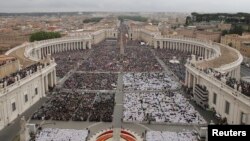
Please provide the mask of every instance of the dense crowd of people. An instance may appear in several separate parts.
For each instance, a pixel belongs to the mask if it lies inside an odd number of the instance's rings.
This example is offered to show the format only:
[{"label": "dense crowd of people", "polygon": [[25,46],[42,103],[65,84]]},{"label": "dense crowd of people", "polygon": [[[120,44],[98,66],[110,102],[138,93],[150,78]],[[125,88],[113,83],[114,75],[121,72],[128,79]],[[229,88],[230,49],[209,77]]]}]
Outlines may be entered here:
[{"label": "dense crowd of people", "polygon": [[112,90],[116,88],[118,76],[117,74],[109,73],[74,73],[70,78],[66,80],[64,84],[64,88],[71,89],[79,89],[96,90]]},{"label": "dense crowd of people", "polygon": [[148,131],[146,135],[146,141],[198,141],[198,137],[196,133],[192,132],[177,132],[161,131]]},{"label": "dense crowd of people", "polygon": [[88,50],[78,50],[76,51],[77,50],[73,51],[62,52],[54,54],[53,55],[53,59],[54,57],[57,64],[56,69],[56,75],[61,78],[65,76],[68,72],[76,67],[78,62],[84,59],[83,57],[87,55],[86,54],[90,51]]},{"label": "dense crowd of people", "polygon": [[236,89],[244,94],[248,96],[250,96],[250,83],[245,81],[238,81],[234,78],[230,78],[232,77],[228,78],[227,79],[226,84],[232,88]]},{"label": "dense crowd of people", "polygon": [[127,42],[127,46],[140,46],[140,42],[142,41],[132,40],[128,40]]},{"label": "dense crowd of people", "polygon": [[228,77],[229,73],[223,74],[210,68],[209,68],[204,70],[202,70],[206,73],[212,76],[221,81],[230,87],[235,89],[239,91],[245,95],[248,96],[250,96],[250,83],[242,80],[238,81],[236,79],[229,76]]},{"label": "dense crowd of people", "polygon": [[93,51],[89,58],[84,61],[81,65],[78,70],[83,71],[110,71],[117,72],[123,69],[123,71],[128,72],[141,72],[156,71],[160,71],[163,69],[162,68],[158,63],[154,56],[148,47],[144,46],[140,46],[140,47],[136,46],[130,47],[125,47],[124,56],[120,54],[120,48],[112,45],[115,44],[111,41],[105,41],[100,43],[94,47],[93,46]]},{"label": "dense crowd of people", "polygon": [[45,128],[41,130],[39,134],[38,133],[34,141],[86,141],[88,134],[88,130],[84,130],[68,129],[49,128],[48,128]]},{"label": "dense crowd of people", "polygon": [[[182,81],[184,82],[185,80],[185,71],[186,69],[184,65],[185,65],[187,59],[191,57],[191,55],[190,54],[186,52],[182,52],[177,50],[160,49],[155,51],[157,52],[156,53],[159,58],[162,59],[165,64],[169,67],[171,71],[173,71],[178,78]],[[171,62],[171,60],[178,60],[175,62]]]},{"label": "dense crowd of people", "polygon": [[131,122],[136,121],[142,122],[145,121],[151,122],[152,121],[156,122],[177,123],[200,124],[206,124],[206,122],[203,117],[199,114],[189,102],[181,93],[181,91],[177,92],[169,91],[165,91],[167,92],[145,92],[135,93],[133,92],[129,93],[125,93],[124,100],[124,104],[123,121]]},{"label": "dense crowd of people", "polygon": [[177,89],[179,85],[179,83],[172,79],[174,78],[170,76],[166,73],[127,73],[123,75],[124,89],[127,90],[162,90],[173,89]]},{"label": "dense crowd of people", "polygon": [[99,93],[96,98],[92,108],[91,114],[89,118],[89,121],[93,121],[97,122],[101,121],[106,122],[112,122],[113,116],[112,117],[114,110],[114,94],[109,94]]},{"label": "dense crowd of people", "polygon": [[17,81],[22,79],[29,75],[30,75],[38,71],[39,68],[43,68],[44,66],[45,65],[39,62],[37,63],[36,63],[27,67],[16,72],[11,74],[8,76],[6,76],[0,79],[0,84],[4,85],[2,86],[5,87],[14,83]]},{"label": "dense crowd of people", "polygon": [[51,95],[51,97],[49,101],[48,101],[44,104],[32,115],[32,119],[41,120],[50,120],[48,119],[54,120],[67,121],[71,120],[78,121],[87,121],[89,118],[89,121],[95,121],[112,122],[112,118],[114,106],[114,94],[104,93],[89,93],[69,92],[56,92],[55,94]]},{"label": "dense crowd of people", "polygon": [[78,70],[83,71],[111,71],[118,72],[121,68],[119,48],[116,47],[118,46],[113,46],[114,43],[111,41],[105,41],[100,43],[95,47],[93,47],[93,51],[89,57],[89,58],[84,61],[80,66]]},{"label": "dense crowd of people", "polygon": [[125,50],[125,55],[123,59],[123,70],[126,72],[158,72],[163,70],[159,63],[157,61],[155,57],[152,53],[148,47],[143,46],[141,47],[126,47]]}]

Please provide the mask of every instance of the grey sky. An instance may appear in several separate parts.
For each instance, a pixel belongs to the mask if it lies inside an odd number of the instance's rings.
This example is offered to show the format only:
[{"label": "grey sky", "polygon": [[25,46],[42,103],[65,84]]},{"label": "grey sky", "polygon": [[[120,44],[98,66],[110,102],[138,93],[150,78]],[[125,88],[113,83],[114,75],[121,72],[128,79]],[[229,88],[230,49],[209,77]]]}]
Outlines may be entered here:
[{"label": "grey sky", "polygon": [[153,12],[157,11],[168,12],[194,12],[192,11],[201,12],[250,12],[250,0],[0,0],[0,12],[46,12],[69,11],[132,11]]}]

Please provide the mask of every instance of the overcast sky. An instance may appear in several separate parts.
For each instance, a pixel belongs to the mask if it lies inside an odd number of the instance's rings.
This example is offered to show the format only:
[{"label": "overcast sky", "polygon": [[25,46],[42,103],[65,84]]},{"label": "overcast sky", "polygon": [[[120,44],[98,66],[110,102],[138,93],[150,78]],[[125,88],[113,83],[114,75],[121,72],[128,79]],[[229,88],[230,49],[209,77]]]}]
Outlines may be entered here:
[{"label": "overcast sky", "polygon": [[165,12],[214,12],[250,12],[250,0],[0,0],[0,12],[47,12],[70,11],[131,11],[152,12],[158,11]]}]

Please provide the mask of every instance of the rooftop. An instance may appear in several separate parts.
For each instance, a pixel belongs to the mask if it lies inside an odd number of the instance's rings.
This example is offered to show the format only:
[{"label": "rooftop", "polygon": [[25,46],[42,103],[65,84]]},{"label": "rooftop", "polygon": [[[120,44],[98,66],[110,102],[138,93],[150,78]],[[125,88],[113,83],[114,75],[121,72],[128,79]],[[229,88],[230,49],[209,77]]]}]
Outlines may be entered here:
[{"label": "rooftop", "polygon": [[5,55],[0,55],[0,65],[7,63],[6,62],[15,60],[16,58],[11,56]]},{"label": "rooftop", "polygon": [[22,67],[23,68],[24,68],[31,65],[35,63],[35,62],[29,59],[24,56],[25,46],[22,47],[17,49],[11,52],[9,55],[18,59]]},{"label": "rooftop", "polygon": [[209,68],[218,68],[226,64],[229,64],[237,60],[238,59],[238,55],[237,52],[233,51],[230,49],[224,46],[220,45],[219,44],[221,54],[220,56],[212,60],[204,61],[200,63],[195,64],[199,67],[204,68],[202,69]]}]

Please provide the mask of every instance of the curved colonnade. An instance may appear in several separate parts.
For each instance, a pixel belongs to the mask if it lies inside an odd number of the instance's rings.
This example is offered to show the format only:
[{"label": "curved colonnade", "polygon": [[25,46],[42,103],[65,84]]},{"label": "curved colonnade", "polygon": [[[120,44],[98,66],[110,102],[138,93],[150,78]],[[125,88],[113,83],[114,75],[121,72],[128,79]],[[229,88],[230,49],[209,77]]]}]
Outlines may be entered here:
[{"label": "curved colonnade", "polygon": [[211,69],[222,74],[228,74],[226,75],[240,81],[240,66],[243,59],[242,55],[236,50],[227,46],[221,44],[195,39],[175,37],[161,37],[155,39],[154,44],[154,48],[163,49],[177,50],[191,53],[193,58],[187,60],[186,69],[186,74],[185,83],[186,87],[191,88],[195,94],[195,87],[197,84],[201,86],[205,86],[208,92],[207,101],[209,109],[215,110],[218,115],[222,118],[226,118],[229,124],[250,124],[250,97],[246,96],[236,89],[230,87],[220,80],[215,78],[214,74],[205,73],[205,70]]},{"label": "curved colonnade", "polygon": [[[67,37],[60,38],[34,42],[35,43],[25,43],[10,50],[5,53],[5,55],[10,55],[15,57],[19,60],[20,64],[20,69],[35,65],[37,67],[35,72],[31,70],[25,70],[27,75],[22,79],[18,74],[12,78],[10,78],[15,80],[12,84],[2,83],[0,85],[0,130],[2,129],[33,105],[41,98],[46,96],[46,92],[50,89],[48,88],[55,86],[57,81],[56,78],[56,64],[53,58],[47,57],[47,55],[53,54],[59,52],[74,50],[78,50],[91,49],[92,43],[98,43],[106,38],[117,38],[117,30],[113,28],[109,29],[104,29],[100,30],[87,34],[81,36]],[[41,66],[38,62],[42,62]]]},{"label": "curved colonnade", "polygon": [[60,52],[68,51],[72,50],[76,50],[91,49],[91,38],[89,37],[67,37],[65,38],[54,39],[37,42],[26,47],[25,52],[25,56],[35,61],[40,61],[38,60],[43,59],[49,54],[54,54]]},{"label": "curved colonnade", "polygon": [[[228,46],[217,43],[210,41],[206,41],[198,39],[188,38],[173,36],[161,36],[156,30],[154,33],[148,30],[142,29],[129,29],[129,40],[142,40],[148,44],[156,49],[162,49],[177,50],[190,53],[192,56],[190,60],[187,60],[186,69],[185,86],[192,89],[192,93],[195,93],[196,87],[197,85],[201,86],[205,86],[207,95],[202,95],[200,99],[204,99],[205,102],[208,109],[213,109],[217,114],[221,118],[226,118],[229,124],[250,124],[250,98],[242,93],[236,89],[230,87],[220,80],[215,78],[214,74],[219,72],[219,73],[235,79],[239,81],[241,79],[240,74],[240,66],[243,60],[242,55],[235,49]],[[213,71],[213,73],[205,73],[208,69]]]}]

